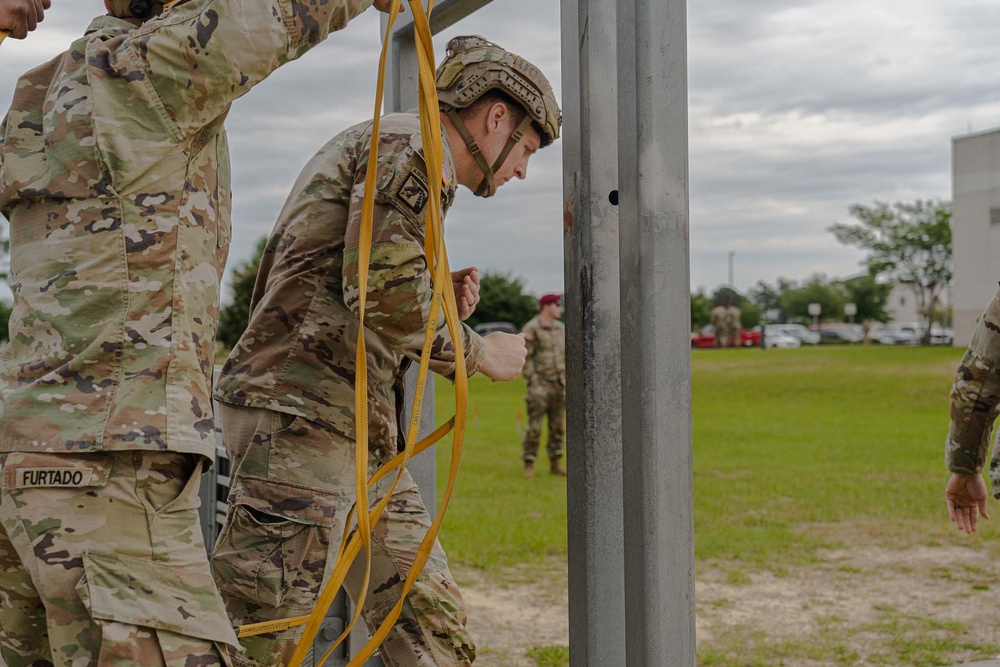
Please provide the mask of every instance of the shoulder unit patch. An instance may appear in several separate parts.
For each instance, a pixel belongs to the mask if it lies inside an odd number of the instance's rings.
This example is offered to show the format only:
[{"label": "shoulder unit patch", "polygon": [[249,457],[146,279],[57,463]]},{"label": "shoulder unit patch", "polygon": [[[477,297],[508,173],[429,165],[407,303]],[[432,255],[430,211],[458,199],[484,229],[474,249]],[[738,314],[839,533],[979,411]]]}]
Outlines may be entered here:
[{"label": "shoulder unit patch", "polygon": [[414,170],[409,172],[399,189],[396,196],[413,211],[418,214],[422,213],[427,204],[429,197],[429,192],[427,184],[420,173]]}]

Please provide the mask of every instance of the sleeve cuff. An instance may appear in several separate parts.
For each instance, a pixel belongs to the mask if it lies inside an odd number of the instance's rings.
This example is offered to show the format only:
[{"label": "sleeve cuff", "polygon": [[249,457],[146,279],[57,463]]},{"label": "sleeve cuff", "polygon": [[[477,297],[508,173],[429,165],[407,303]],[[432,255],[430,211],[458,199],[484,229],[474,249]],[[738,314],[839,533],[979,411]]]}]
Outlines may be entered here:
[{"label": "sleeve cuff", "polygon": [[469,327],[463,323],[462,325],[466,332],[467,347],[466,354],[466,364],[467,376],[471,377],[477,373],[485,361],[486,353],[483,338]]}]

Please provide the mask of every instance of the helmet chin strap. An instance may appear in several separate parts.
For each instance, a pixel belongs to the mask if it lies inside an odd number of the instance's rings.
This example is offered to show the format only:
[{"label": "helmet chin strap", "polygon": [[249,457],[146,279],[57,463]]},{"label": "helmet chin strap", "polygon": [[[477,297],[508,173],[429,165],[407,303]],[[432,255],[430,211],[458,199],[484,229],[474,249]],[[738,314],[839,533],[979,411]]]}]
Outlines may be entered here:
[{"label": "helmet chin strap", "polygon": [[459,133],[480,169],[483,173],[484,177],[474,194],[481,197],[492,197],[496,192],[495,175],[501,168],[515,146],[522,139],[527,128],[533,120],[527,114],[508,140],[504,148],[492,166],[486,161],[481,149],[469,131],[457,110],[451,108],[446,113]]}]

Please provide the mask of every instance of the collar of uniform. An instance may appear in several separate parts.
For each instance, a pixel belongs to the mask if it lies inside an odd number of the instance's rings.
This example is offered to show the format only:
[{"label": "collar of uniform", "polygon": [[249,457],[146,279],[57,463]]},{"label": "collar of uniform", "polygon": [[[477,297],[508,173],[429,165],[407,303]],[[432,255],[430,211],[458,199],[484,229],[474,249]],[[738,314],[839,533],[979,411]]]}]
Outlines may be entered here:
[{"label": "collar of uniform", "polygon": [[97,32],[109,30],[114,31],[129,30],[137,26],[137,23],[124,19],[108,15],[103,15],[95,18],[90,24],[85,33],[85,37]]},{"label": "collar of uniform", "polygon": [[[442,149],[442,191],[450,197],[453,195],[457,188],[452,150],[444,122],[442,120],[441,125]],[[419,109],[413,108],[404,112],[419,117]],[[423,139],[421,136],[419,150],[421,155],[423,155]]]},{"label": "collar of uniform", "polygon": [[442,167],[443,171],[442,175],[443,179],[442,183],[445,189],[450,192],[454,191],[456,186],[455,177],[455,171],[452,150],[444,123],[442,122],[441,134],[442,138],[442,155],[443,163]]}]

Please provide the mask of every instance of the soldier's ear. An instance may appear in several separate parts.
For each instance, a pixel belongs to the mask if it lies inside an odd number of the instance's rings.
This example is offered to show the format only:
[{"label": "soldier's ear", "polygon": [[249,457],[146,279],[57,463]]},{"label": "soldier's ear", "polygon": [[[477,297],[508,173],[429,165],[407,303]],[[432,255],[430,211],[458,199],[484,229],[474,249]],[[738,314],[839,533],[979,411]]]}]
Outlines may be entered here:
[{"label": "soldier's ear", "polygon": [[498,101],[488,106],[486,117],[487,127],[487,131],[491,133],[502,131],[508,125],[510,117],[510,113],[505,103]]}]

